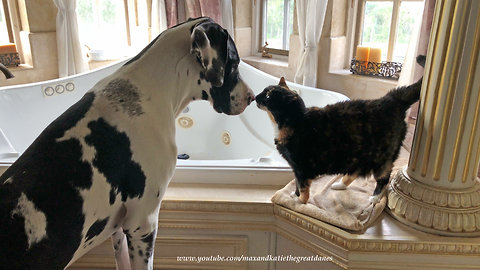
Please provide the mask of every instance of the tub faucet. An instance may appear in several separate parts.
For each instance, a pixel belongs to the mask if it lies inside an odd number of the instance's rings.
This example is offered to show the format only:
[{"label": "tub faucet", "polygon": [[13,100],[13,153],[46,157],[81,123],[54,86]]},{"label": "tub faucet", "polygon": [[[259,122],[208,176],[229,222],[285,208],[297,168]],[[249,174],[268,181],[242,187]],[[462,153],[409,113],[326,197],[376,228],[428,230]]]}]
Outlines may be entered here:
[{"label": "tub faucet", "polygon": [[0,64],[0,69],[4,74],[6,78],[7,79],[14,78],[14,75],[8,70],[6,66],[1,63]]}]

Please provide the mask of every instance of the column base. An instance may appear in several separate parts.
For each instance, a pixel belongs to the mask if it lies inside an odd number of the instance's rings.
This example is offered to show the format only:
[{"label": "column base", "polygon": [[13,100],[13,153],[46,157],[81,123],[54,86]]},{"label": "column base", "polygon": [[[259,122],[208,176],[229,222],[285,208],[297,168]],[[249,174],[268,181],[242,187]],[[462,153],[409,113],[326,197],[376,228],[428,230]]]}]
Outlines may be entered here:
[{"label": "column base", "polygon": [[388,188],[388,204],[386,210],[396,219],[401,222],[418,230],[429,233],[447,236],[464,237],[471,237],[480,236],[480,182],[476,181],[475,185],[471,188],[459,190],[449,190],[430,186],[422,183],[409,177],[406,172],[406,168],[402,168],[393,178]]}]

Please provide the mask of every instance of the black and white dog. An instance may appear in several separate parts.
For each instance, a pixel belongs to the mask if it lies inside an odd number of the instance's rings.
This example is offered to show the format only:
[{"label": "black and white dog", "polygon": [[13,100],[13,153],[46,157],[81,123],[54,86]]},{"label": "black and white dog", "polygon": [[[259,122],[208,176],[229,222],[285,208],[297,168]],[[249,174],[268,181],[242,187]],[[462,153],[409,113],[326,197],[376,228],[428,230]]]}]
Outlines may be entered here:
[{"label": "black and white dog", "polygon": [[209,18],[197,18],[163,32],[142,51],[113,74],[100,81],[80,100],[48,126],[23,154],[0,178],[0,269],[64,269],[95,246],[112,237],[118,269],[152,269],[154,243],[157,231],[158,215],[161,201],[175,168],[177,153],[175,141],[175,118],[191,100],[201,99],[210,101],[217,112],[232,115],[240,114],[254,99],[253,93],[240,78],[238,69],[239,59],[235,45],[227,32]]}]

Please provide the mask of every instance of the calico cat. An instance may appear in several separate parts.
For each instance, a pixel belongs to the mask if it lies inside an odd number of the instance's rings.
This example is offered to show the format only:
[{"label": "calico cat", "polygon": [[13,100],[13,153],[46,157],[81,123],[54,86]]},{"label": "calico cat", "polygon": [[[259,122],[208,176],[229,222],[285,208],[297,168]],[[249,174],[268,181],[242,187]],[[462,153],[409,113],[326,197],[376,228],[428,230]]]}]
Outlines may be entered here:
[{"label": "calico cat", "polygon": [[[398,156],[402,142],[405,137],[407,128],[405,121],[406,111],[411,105],[419,99],[422,79],[411,85],[394,89],[381,98],[372,100],[354,100],[341,102],[320,108],[316,107],[306,108],[302,98],[296,93],[290,90],[282,77],[278,86],[270,86],[264,89],[255,99],[259,108],[266,111],[277,128],[277,134],[274,141],[279,152],[291,166],[296,178],[296,194],[301,202],[306,203],[309,198],[309,188],[311,181],[320,175],[329,174],[344,174],[342,180],[331,187],[337,189],[344,189],[357,177],[364,177],[372,174],[377,182],[376,187],[370,201],[375,203],[379,201],[389,180],[394,162]],[[424,67],[425,56],[419,56],[416,61]]]}]

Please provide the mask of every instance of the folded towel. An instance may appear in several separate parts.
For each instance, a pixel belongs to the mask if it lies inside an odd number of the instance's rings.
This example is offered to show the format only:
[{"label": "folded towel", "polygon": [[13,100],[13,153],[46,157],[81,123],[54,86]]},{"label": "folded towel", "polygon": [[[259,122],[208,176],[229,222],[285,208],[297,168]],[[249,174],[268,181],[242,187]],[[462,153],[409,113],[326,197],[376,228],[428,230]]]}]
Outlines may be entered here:
[{"label": "folded towel", "polygon": [[[363,178],[358,178],[351,183],[345,190],[335,190],[330,187],[343,176],[341,175],[327,175],[319,177],[317,180],[313,181],[310,188],[310,197],[307,204],[302,204],[295,197],[290,195],[295,191],[295,181],[293,180],[282,189],[276,192],[272,198],[272,202],[288,208],[300,213],[304,214],[347,230],[358,231],[362,231],[372,224],[381,213],[386,205],[387,199],[384,195],[379,203],[373,204],[369,201],[369,197],[372,195],[375,188],[376,182],[373,177]],[[394,164],[392,176],[408,162],[409,152],[402,146],[399,157]]]}]

